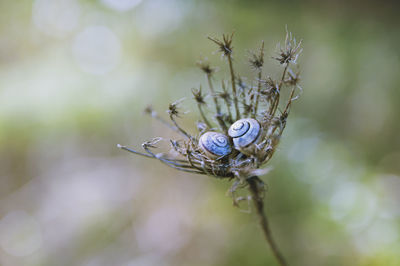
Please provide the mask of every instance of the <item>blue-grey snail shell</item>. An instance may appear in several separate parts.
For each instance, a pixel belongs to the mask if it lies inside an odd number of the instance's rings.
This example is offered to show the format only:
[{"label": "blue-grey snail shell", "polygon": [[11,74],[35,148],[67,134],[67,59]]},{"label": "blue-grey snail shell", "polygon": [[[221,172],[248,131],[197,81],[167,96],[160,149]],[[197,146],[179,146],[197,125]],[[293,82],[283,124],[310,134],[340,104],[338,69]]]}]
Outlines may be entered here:
[{"label": "blue-grey snail shell", "polygon": [[229,136],[232,137],[234,146],[235,148],[244,154],[249,155],[253,155],[256,151],[256,146],[263,138],[263,132],[262,128],[260,124],[256,119],[249,118],[245,118],[237,121],[231,125],[228,131]]},{"label": "blue-grey snail shell", "polygon": [[225,135],[221,133],[215,132],[206,132],[200,137],[199,141],[199,145],[201,148],[210,159],[217,159],[225,156],[230,154],[232,152],[232,148],[228,136]]}]

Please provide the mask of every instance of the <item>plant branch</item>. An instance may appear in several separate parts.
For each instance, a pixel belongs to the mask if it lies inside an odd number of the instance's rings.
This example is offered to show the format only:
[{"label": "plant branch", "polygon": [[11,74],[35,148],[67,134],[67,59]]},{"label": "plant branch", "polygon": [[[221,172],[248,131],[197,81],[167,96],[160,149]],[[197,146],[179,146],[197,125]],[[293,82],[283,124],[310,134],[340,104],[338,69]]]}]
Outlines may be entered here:
[{"label": "plant branch", "polygon": [[258,79],[257,92],[255,96],[255,101],[254,99],[255,104],[253,116],[253,118],[256,118],[259,101],[260,94],[261,90],[261,86],[262,70],[264,62],[264,42],[263,40],[260,49],[260,53],[258,56],[254,54],[253,55],[253,59],[250,60],[251,65],[256,69],[258,70]]},{"label": "plant branch", "polygon": [[285,260],[282,254],[279,250],[273,238],[271,230],[270,230],[268,221],[264,209],[263,195],[264,189],[262,181],[256,176],[254,176],[247,179],[252,197],[252,200],[254,204],[259,221],[261,227],[265,237],[272,251],[274,256],[278,262],[280,266],[286,266],[288,265]]},{"label": "plant branch", "polygon": [[203,119],[205,123],[208,127],[208,128],[212,128],[212,126],[205,115],[203,111],[202,107],[200,103],[197,103],[198,109],[200,113],[200,114]]},{"label": "plant branch", "polygon": [[173,123],[178,130],[185,136],[189,139],[190,139],[190,140],[194,138],[190,135],[183,129],[179,126],[175,119],[173,114],[171,112],[170,114],[170,118]]},{"label": "plant branch", "polygon": [[289,67],[289,63],[288,61],[285,65],[282,75],[281,80],[279,82],[278,89],[279,91],[277,97],[275,101],[273,110],[272,111],[272,116],[274,116],[279,104],[280,96],[280,92],[282,88],[286,75],[287,71]]},{"label": "plant branch", "polygon": [[224,95],[223,99],[225,102],[227,108],[228,114],[228,118],[230,123],[233,123],[233,120],[230,108],[230,104],[229,100],[230,100],[229,98],[230,96],[225,86],[225,83],[222,79],[222,83],[223,95]]},{"label": "plant branch", "polygon": [[223,130],[225,132],[227,131],[227,127],[224,121],[221,116],[222,116],[221,109],[220,105],[217,98],[217,94],[215,92],[212,82],[211,78],[211,74],[207,73],[209,74],[206,75],[209,88],[215,104],[216,110],[216,119],[222,131]]},{"label": "plant branch", "polygon": [[253,118],[256,118],[257,116],[258,107],[259,103],[259,96],[261,92],[261,81],[262,75],[262,71],[260,68],[258,75],[258,79],[257,92],[255,96],[255,105],[254,109]]},{"label": "plant branch", "polygon": [[216,109],[216,111],[218,114],[222,111],[220,111],[220,106],[218,102],[217,98],[212,82],[211,78],[211,74],[207,73],[209,74],[206,74],[208,85],[211,92],[211,94],[213,98]]},{"label": "plant branch", "polygon": [[236,86],[235,82],[236,84],[235,76],[233,68],[232,59],[230,54],[228,54],[227,59],[228,57],[228,61],[231,77],[232,88],[233,98],[234,104],[236,112],[236,120],[240,119],[240,111],[239,109],[237,95]]}]

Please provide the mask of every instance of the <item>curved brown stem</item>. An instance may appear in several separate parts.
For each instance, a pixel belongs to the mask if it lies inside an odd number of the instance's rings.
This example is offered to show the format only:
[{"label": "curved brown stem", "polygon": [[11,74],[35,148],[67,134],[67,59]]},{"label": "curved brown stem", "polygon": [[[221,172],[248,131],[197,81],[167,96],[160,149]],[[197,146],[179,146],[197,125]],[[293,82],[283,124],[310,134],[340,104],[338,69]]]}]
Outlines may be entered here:
[{"label": "curved brown stem", "polygon": [[247,179],[249,185],[249,189],[251,193],[253,202],[255,207],[258,218],[259,218],[259,222],[265,237],[272,251],[274,256],[278,262],[280,266],[286,266],[288,265],[285,260],[282,254],[279,250],[273,238],[271,230],[270,230],[268,221],[264,209],[263,195],[264,189],[262,181],[256,176],[254,176]]}]

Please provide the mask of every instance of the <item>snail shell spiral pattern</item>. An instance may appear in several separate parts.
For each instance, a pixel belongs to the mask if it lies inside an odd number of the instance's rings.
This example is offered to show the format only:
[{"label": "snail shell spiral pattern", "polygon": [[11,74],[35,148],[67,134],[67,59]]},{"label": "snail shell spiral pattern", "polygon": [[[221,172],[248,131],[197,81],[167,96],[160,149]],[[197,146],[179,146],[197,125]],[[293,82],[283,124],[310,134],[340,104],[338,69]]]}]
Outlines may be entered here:
[{"label": "snail shell spiral pattern", "polygon": [[262,129],[260,124],[257,120],[250,118],[245,118],[237,121],[231,125],[228,132],[229,136],[233,138],[233,142],[236,149],[247,155],[251,155],[255,150],[256,146],[255,146],[262,137]]},{"label": "snail shell spiral pattern", "polygon": [[221,133],[215,132],[206,132],[201,136],[199,141],[199,145],[209,158],[214,159],[215,159],[228,155],[232,152],[232,147],[231,147],[229,138],[225,135]]}]

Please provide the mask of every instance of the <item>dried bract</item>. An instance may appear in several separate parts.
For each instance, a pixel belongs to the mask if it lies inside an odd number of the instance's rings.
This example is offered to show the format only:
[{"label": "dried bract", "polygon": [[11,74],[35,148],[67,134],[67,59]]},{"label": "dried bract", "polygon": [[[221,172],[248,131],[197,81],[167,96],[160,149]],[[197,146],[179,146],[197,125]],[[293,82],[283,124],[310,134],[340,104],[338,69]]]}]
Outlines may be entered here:
[{"label": "dried bract", "polygon": [[299,56],[302,51],[301,46],[302,41],[301,39],[298,43],[296,40],[288,30],[286,30],[286,36],[285,41],[283,46],[279,44],[278,47],[279,52],[278,53],[278,57],[272,57],[275,59],[281,64],[286,64],[291,63],[296,64],[298,56]]},{"label": "dried bract", "polygon": [[197,65],[205,74],[210,75],[214,73],[215,71],[215,69],[210,66],[209,62],[206,59],[198,62],[197,61]]},{"label": "dried bract", "polygon": [[261,44],[260,52],[259,54],[252,52],[250,57],[249,60],[250,64],[255,70],[259,70],[263,67],[264,63],[264,41],[262,41],[262,46]]},{"label": "dried bract", "polygon": [[224,55],[228,55],[232,54],[233,50],[232,42],[234,33],[230,34],[232,35],[224,34],[223,33],[222,40],[217,39],[212,37],[208,37],[208,39],[209,39],[218,45],[220,50],[223,54]]}]

